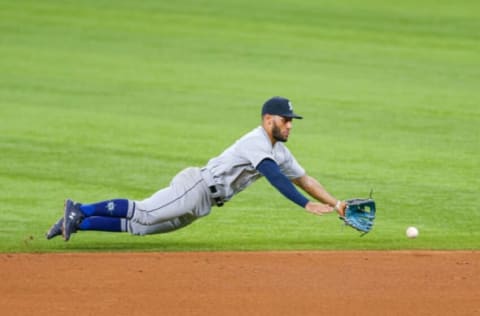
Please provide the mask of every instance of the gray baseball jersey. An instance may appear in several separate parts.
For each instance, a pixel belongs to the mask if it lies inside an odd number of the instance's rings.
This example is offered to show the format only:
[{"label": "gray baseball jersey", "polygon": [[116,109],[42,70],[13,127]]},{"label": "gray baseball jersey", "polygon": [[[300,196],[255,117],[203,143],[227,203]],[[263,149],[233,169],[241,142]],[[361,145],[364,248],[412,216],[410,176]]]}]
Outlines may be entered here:
[{"label": "gray baseball jersey", "polygon": [[[305,171],[300,165],[285,145],[281,142],[276,142],[273,147],[264,128],[260,126],[242,137],[218,156],[210,160],[203,169],[193,167],[185,169],[176,175],[168,187],[161,190],[145,200],[130,203],[132,208],[133,217],[126,220],[124,224],[130,233],[142,235],[168,232],[186,226],[198,218],[209,214],[214,203],[209,186],[214,184],[219,191],[221,200],[227,202],[236,194],[243,190],[262,176],[256,169],[261,161],[268,158],[274,160],[279,166],[281,171],[291,180],[305,175]],[[203,172],[207,171],[210,179],[206,178]]]},{"label": "gray baseball jersey", "polygon": [[273,147],[266,131],[260,126],[242,137],[220,155],[210,160],[206,167],[212,174],[217,183],[225,189],[224,195],[225,201],[230,200],[234,195],[243,190],[257,180],[262,175],[255,169],[261,161],[268,158],[273,160],[279,165],[280,169],[288,178],[292,179],[300,177],[304,175],[305,171],[299,164],[285,145],[281,142],[276,142]]}]

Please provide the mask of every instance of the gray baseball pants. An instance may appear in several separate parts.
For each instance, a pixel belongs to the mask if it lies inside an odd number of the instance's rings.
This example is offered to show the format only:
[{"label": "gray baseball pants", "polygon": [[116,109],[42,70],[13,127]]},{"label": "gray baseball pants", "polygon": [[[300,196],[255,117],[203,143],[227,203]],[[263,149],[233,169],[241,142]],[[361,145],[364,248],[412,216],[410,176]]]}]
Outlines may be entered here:
[{"label": "gray baseball pants", "polygon": [[212,205],[212,200],[209,188],[206,183],[201,174],[200,168],[190,167],[182,171],[175,176],[168,187],[158,191],[150,197],[144,200],[131,202],[133,209],[133,218],[125,220],[126,230],[132,234],[137,235],[164,233],[179,229],[190,224],[198,218],[208,215],[210,213]]}]

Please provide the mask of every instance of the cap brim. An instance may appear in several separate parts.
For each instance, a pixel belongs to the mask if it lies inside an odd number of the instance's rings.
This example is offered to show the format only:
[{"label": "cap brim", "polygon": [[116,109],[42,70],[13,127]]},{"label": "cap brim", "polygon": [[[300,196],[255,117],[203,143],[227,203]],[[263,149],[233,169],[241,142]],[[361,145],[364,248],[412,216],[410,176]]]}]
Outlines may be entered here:
[{"label": "cap brim", "polygon": [[282,116],[290,118],[301,119],[303,119],[303,117],[294,113],[289,114],[281,115]]}]

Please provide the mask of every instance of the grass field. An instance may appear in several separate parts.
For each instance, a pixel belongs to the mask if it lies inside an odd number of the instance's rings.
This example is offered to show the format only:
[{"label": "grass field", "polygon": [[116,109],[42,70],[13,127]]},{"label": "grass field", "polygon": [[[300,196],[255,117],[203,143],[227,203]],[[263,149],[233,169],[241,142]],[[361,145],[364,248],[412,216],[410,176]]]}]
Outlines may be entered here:
[{"label": "grass field", "polygon": [[[248,1],[43,1],[0,1],[0,252],[237,250],[302,249],[480,249],[479,172],[480,92],[480,3],[473,1],[354,1],[274,0]],[[79,233],[67,244],[60,239],[47,242],[42,235],[61,214],[65,197],[87,202],[119,197],[142,199],[168,184],[172,176],[188,165],[201,166],[243,134],[259,124],[261,103],[272,95],[288,96],[305,119],[296,122],[288,145],[302,165],[338,198],[366,196],[373,189],[379,213],[374,231],[364,237],[345,227],[333,214],[318,218],[305,212],[283,198],[263,180],[192,226],[171,234],[132,238],[129,234]],[[405,239],[405,228],[411,225],[419,227],[420,237],[414,240]]]}]

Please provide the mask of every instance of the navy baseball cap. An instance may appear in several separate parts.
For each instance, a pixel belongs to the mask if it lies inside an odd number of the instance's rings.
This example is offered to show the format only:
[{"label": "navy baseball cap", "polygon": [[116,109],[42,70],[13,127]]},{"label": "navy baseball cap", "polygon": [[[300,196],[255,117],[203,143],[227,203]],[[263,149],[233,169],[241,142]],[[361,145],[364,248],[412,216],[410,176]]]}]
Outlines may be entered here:
[{"label": "navy baseball cap", "polygon": [[291,118],[302,119],[303,117],[298,115],[293,112],[293,107],[291,103],[288,99],[281,97],[276,96],[271,98],[264,103],[262,110],[262,117],[266,114],[276,115]]}]

